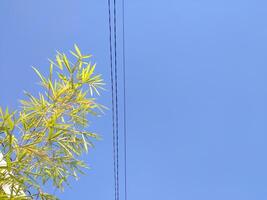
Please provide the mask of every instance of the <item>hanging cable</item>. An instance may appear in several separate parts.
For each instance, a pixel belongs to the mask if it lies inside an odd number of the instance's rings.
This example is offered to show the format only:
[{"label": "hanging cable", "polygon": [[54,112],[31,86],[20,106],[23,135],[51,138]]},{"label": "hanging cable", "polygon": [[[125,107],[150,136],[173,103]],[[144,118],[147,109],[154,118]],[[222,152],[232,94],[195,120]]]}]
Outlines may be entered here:
[{"label": "hanging cable", "polygon": [[122,31],[123,55],[123,99],[123,111],[124,131],[124,190],[125,200],[127,200],[128,195],[127,192],[127,123],[126,118],[127,120],[126,113],[126,71],[125,46],[125,2],[126,1],[122,0]]},{"label": "hanging cable", "polygon": [[[109,18],[109,32],[110,54],[110,63],[111,61],[110,69],[112,96],[112,115],[113,137],[113,151],[114,171],[115,193],[115,200],[119,200],[120,195],[119,192],[119,118],[118,97],[118,78],[117,55],[117,21],[116,0],[113,0],[113,22],[114,30],[113,28],[114,43],[114,70],[113,68],[113,58],[112,37],[111,4],[111,0],[108,0]],[[127,136],[127,132],[126,111],[126,80],[125,57],[125,28],[124,5],[124,0],[122,0],[122,18],[123,28],[122,26],[123,32],[123,95],[124,101],[123,105],[124,133],[124,183],[125,185],[124,190],[125,196],[125,200],[127,200]],[[113,70],[115,71],[113,75]]]},{"label": "hanging cable", "polygon": [[115,68],[114,66],[115,72],[114,70],[115,78],[115,102],[116,120],[116,158],[116,168],[117,176],[116,174],[117,180],[117,200],[119,200],[120,195],[119,194],[119,134],[118,130],[119,124],[118,103],[118,78],[117,73],[118,75],[117,68],[117,23],[116,16],[117,18],[116,5],[116,0],[114,0],[113,14],[114,24],[114,54]]},{"label": "hanging cable", "polygon": [[108,7],[109,25],[109,39],[110,63],[110,68],[111,84],[112,102],[112,122],[113,140],[113,157],[114,179],[114,183],[115,187],[114,190],[115,200],[117,200],[117,181],[116,162],[116,133],[115,118],[114,93],[114,83],[113,76],[114,78],[113,71],[113,59],[112,40],[112,34],[111,15],[111,4],[110,0],[108,0]]}]

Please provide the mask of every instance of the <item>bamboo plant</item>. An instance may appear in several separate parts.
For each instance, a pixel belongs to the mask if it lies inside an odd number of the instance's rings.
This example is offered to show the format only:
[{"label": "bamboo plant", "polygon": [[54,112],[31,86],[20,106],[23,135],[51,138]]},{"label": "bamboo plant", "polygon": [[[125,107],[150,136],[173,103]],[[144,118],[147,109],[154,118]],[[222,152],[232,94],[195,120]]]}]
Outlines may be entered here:
[{"label": "bamboo plant", "polygon": [[47,78],[39,72],[36,68],[33,68],[40,79],[41,92],[37,95],[33,95],[25,91],[26,98],[20,101],[21,106],[17,111],[0,108],[0,199],[34,199],[51,200],[57,199],[56,195],[49,194],[45,190],[47,184],[52,184],[56,188],[63,190],[71,176],[77,179],[87,166],[81,158],[82,154],[88,152],[89,148],[93,147],[93,140],[100,138],[96,133],[89,130],[88,125],[89,125],[88,116],[101,116],[105,107],[97,102],[97,97],[105,84],[100,74],[95,74],[95,70],[96,64],[91,64],[90,59],[92,55],[83,55],[78,47],[75,45],[75,50],[69,52],[73,55],[70,60],[66,54],[58,52],[53,60],[50,60],[49,74]]}]

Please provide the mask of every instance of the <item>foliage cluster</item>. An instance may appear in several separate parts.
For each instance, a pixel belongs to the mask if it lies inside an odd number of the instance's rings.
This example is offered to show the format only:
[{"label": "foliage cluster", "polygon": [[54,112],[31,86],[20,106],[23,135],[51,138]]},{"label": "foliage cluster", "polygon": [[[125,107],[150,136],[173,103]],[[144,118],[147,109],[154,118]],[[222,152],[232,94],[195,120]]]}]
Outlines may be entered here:
[{"label": "foliage cluster", "polygon": [[[43,186],[50,182],[57,188],[62,190],[67,183],[69,177],[79,178],[78,176],[87,165],[82,161],[80,156],[93,146],[92,139],[97,139],[98,135],[87,128],[89,124],[88,115],[100,116],[105,108],[103,105],[97,103],[95,96],[100,95],[100,91],[105,84],[100,74],[95,74],[95,70],[96,64],[91,64],[90,59],[91,55],[83,55],[78,47],[75,44],[75,51],[69,52],[73,55],[73,59],[69,59],[66,54],[58,52],[54,60],[50,60],[49,77],[45,77],[35,68],[33,68],[40,79],[40,84],[43,89],[37,96],[25,92],[26,100],[21,100],[21,107],[16,111],[12,112],[7,109],[0,108],[0,153],[3,158],[0,157],[0,184],[0,199],[41,199],[43,200],[56,199],[56,197],[43,191]],[[10,189],[9,195],[3,190],[4,186]]]}]

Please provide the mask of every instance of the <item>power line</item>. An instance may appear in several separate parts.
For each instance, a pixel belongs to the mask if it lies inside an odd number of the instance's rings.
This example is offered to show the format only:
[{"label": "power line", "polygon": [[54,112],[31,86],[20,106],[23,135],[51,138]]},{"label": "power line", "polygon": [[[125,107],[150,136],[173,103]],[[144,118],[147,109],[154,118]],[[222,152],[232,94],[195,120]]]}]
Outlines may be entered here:
[{"label": "power line", "polygon": [[115,118],[114,93],[114,83],[113,76],[114,78],[113,71],[113,59],[112,40],[112,34],[111,15],[111,4],[110,0],[108,0],[108,7],[109,25],[109,39],[110,63],[110,68],[111,84],[112,102],[112,122],[113,140],[113,157],[114,179],[114,183],[115,185],[114,190],[115,200],[117,200],[117,182],[116,163],[116,133]]},{"label": "power line", "polygon": [[123,102],[124,109],[123,107],[124,127],[124,188],[125,200],[127,200],[128,195],[127,192],[127,127],[126,104],[126,68],[125,43],[125,2],[126,1],[122,0],[122,31],[123,49],[123,98],[124,98]]},{"label": "power line", "polygon": [[115,86],[115,101],[116,105],[115,109],[116,113],[116,128],[117,126],[116,133],[116,153],[117,151],[116,158],[116,168],[117,176],[116,174],[117,180],[117,200],[119,200],[120,195],[119,194],[119,131],[118,133],[119,127],[119,122],[118,105],[118,84],[117,67],[117,21],[116,16],[117,18],[116,5],[116,0],[114,0],[113,14],[114,24],[114,43],[115,65]]},{"label": "power line", "polygon": [[[110,61],[111,63],[110,68],[112,96],[112,115],[113,137],[113,151],[114,171],[115,193],[115,200],[119,200],[120,196],[119,192],[119,118],[118,97],[118,75],[117,52],[117,12],[116,8],[117,8],[116,0],[113,0],[113,22],[114,30],[113,28],[114,51],[114,70],[113,68],[113,63],[112,32],[111,9],[111,0],[108,0],[109,22],[109,32],[110,54]],[[125,186],[124,188],[125,196],[125,200],[127,200],[127,141],[127,137],[126,106],[126,84],[125,49],[125,27],[124,4],[124,0],[122,0],[122,11],[123,47],[123,96],[124,100],[123,103],[124,135],[124,182]],[[115,71],[113,75],[113,70]]]}]

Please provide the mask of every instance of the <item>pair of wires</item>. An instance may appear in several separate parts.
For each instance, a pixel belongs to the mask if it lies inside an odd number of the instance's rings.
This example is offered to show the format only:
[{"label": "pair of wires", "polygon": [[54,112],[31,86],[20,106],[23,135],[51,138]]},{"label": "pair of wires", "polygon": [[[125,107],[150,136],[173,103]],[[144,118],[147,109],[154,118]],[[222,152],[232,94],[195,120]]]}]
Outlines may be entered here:
[{"label": "pair of wires", "polygon": [[[110,62],[111,89],[112,93],[112,122],[113,144],[113,157],[114,179],[115,186],[114,191],[115,200],[119,200],[120,196],[119,181],[119,122],[118,99],[118,74],[117,51],[117,19],[116,0],[113,0],[113,14],[112,13],[111,0],[108,0],[108,5],[109,27],[109,40]],[[123,115],[124,125],[123,123],[124,131],[124,186],[125,200],[127,200],[127,137],[126,139],[127,134],[126,119],[126,81],[125,58],[125,4],[124,0],[122,0],[122,24],[123,44],[122,48],[123,48],[123,80]],[[112,23],[113,25],[113,34],[112,33]],[[112,21],[112,16],[114,17]],[[114,58],[112,57],[114,53]],[[112,65],[114,61],[114,66]]]}]

